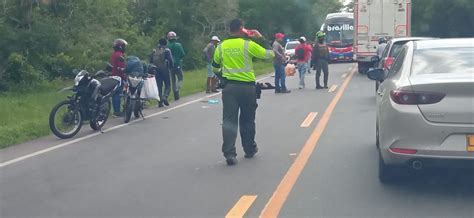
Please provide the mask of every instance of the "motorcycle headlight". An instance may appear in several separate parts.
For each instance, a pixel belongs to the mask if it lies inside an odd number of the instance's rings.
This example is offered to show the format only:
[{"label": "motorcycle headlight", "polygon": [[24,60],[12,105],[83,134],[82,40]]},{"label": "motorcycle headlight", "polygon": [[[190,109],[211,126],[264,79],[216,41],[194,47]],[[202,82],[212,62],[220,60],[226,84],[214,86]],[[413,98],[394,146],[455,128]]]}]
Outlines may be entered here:
[{"label": "motorcycle headlight", "polygon": [[74,80],[74,85],[77,86],[78,86],[80,82],[87,74],[88,73],[84,70],[83,70],[79,72],[76,76]]},{"label": "motorcycle headlight", "polygon": [[140,83],[142,79],[140,78],[134,77],[130,77],[128,78],[129,80],[130,86],[133,87],[137,87],[139,83]]}]

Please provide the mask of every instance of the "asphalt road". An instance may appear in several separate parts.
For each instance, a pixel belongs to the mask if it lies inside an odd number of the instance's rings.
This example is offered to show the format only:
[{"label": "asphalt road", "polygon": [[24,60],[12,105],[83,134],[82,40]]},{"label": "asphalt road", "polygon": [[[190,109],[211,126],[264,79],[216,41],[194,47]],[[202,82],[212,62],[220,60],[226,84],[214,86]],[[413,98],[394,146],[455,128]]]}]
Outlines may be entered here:
[{"label": "asphalt road", "polygon": [[[288,85],[292,90],[292,94],[275,94],[270,91],[264,91],[257,113],[257,141],[260,151],[254,159],[246,160],[238,140],[239,163],[235,166],[227,166],[220,151],[222,104],[209,104],[208,99],[220,99],[219,95],[205,97],[201,94],[182,99],[179,104],[172,105],[167,111],[152,109],[145,112],[151,117],[126,125],[120,125],[121,119],[112,120],[108,126],[109,130],[101,135],[84,129],[74,140],[63,141],[48,137],[6,149],[0,151],[0,217],[222,217],[231,215],[253,217],[263,215],[288,217],[474,217],[474,173],[470,171],[437,169],[424,171],[389,185],[380,184],[377,178],[377,151],[375,147],[375,110],[374,83],[365,77],[352,71],[353,64],[332,64],[331,69],[330,85],[338,85],[333,92],[314,89],[314,73],[307,75],[305,90],[297,90],[297,76],[288,78]],[[310,114],[316,115],[314,120],[307,118]]]}]

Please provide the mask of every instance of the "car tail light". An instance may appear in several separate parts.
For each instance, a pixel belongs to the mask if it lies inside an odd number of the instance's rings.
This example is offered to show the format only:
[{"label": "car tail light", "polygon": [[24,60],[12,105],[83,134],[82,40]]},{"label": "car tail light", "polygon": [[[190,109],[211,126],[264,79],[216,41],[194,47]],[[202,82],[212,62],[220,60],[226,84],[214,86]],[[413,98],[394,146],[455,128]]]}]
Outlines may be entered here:
[{"label": "car tail light", "polygon": [[390,96],[393,101],[398,104],[407,105],[433,104],[440,102],[446,95],[442,93],[429,92],[413,91],[397,90],[393,90],[390,92]]},{"label": "car tail light", "polygon": [[407,154],[416,154],[417,152],[418,151],[414,149],[410,149],[394,148],[390,148],[390,151],[394,152],[392,153]]},{"label": "car tail light", "polygon": [[386,59],[385,57],[384,64],[384,68],[385,70],[389,70],[394,61],[394,57],[387,57]]}]

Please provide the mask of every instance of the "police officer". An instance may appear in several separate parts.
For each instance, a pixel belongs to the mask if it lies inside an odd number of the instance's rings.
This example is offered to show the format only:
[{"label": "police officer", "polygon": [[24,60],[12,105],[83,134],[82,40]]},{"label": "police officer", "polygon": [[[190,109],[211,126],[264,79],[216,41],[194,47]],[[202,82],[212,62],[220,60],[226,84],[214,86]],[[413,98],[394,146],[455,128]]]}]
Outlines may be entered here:
[{"label": "police officer", "polygon": [[266,49],[255,42],[248,39],[249,37],[257,41],[260,40],[264,41],[262,36],[257,30],[248,30],[244,29],[242,20],[238,19],[233,19],[230,24],[231,37],[219,44],[213,58],[213,69],[217,76],[221,77],[225,85],[222,92],[223,110],[223,123],[222,127],[223,139],[222,151],[228,165],[233,165],[237,164],[235,143],[236,141],[238,125],[240,128],[240,132],[242,144],[245,154],[245,158],[251,158],[257,153],[258,149],[255,140],[255,119],[257,104],[255,77],[252,61],[253,58],[267,59],[275,57],[272,49]]}]

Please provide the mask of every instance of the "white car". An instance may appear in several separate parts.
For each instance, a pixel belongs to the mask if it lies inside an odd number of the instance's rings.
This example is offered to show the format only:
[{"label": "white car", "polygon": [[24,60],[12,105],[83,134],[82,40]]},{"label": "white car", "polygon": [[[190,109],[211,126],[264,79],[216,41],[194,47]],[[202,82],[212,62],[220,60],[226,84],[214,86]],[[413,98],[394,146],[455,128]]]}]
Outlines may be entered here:
[{"label": "white car", "polygon": [[301,43],[298,41],[290,41],[286,43],[285,48],[285,54],[290,60],[293,59],[293,58],[295,54],[295,50],[296,46],[297,46]]},{"label": "white car", "polygon": [[376,143],[380,151],[379,166],[379,181],[388,182],[397,178],[397,172],[402,169],[420,170],[425,167],[433,166],[474,168],[474,42],[474,38],[468,39],[448,39],[413,41],[408,42],[400,51],[387,75],[384,75],[383,69],[376,69],[368,72],[368,78],[382,82],[377,92]]}]

